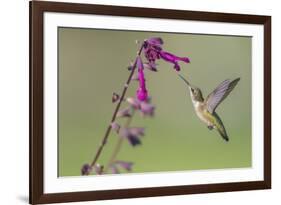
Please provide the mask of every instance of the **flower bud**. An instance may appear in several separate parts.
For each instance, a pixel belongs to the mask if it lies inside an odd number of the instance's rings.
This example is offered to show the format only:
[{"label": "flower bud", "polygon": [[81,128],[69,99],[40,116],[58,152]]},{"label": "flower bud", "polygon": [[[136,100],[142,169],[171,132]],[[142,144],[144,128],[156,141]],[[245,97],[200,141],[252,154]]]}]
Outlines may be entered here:
[{"label": "flower bud", "polygon": [[84,164],[81,169],[81,174],[84,175],[89,175],[91,171],[92,170],[90,165],[88,164]]},{"label": "flower bud", "polygon": [[112,96],[112,103],[114,103],[120,99],[120,96],[114,92]]}]

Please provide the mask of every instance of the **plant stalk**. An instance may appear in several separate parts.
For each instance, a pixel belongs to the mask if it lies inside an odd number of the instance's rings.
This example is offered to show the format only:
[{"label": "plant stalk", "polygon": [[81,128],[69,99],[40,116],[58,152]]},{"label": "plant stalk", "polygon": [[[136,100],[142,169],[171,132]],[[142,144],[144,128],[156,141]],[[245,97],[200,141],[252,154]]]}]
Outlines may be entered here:
[{"label": "plant stalk", "polygon": [[[104,171],[106,173],[108,170],[111,164],[115,161],[118,154],[119,153],[123,143],[124,140],[125,139],[120,137],[117,142],[113,152],[107,165]],[[132,121],[135,111],[133,108],[132,112],[131,117],[128,118],[126,122],[125,126],[127,129]]]},{"label": "plant stalk", "polygon": [[[134,73],[136,69],[137,57],[133,65],[129,76],[124,87],[120,98],[114,112],[110,123],[108,126],[104,136],[99,146],[94,158],[91,163],[90,166],[90,167],[92,170],[98,160],[104,147],[107,142],[108,138],[112,128],[111,125],[115,120],[118,112],[125,96]],[[137,56],[140,56],[143,49],[143,44],[142,44],[137,54]]]}]

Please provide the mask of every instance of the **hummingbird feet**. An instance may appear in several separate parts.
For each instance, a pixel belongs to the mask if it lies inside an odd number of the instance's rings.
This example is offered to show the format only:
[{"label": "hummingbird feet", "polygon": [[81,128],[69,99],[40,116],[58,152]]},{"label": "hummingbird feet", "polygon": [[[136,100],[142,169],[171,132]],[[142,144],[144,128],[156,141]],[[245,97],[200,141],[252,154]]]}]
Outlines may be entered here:
[{"label": "hummingbird feet", "polygon": [[214,127],[212,125],[208,125],[210,126],[207,126],[209,130],[212,130]]}]

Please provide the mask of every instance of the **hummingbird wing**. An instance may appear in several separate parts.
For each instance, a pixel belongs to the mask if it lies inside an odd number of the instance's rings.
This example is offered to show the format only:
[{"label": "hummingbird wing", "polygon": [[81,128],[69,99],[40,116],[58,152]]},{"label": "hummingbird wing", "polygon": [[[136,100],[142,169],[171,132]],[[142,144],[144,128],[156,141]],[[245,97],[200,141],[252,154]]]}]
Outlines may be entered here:
[{"label": "hummingbird wing", "polygon": [[216,87],[216,89],[208,95],[205,101],[207,108],[210,113],[214,113],[215,110],[218,106],[229,94],[234,88],[240,79],[241,78],[238,78],[232,81],[228,79],[224,81]]}]

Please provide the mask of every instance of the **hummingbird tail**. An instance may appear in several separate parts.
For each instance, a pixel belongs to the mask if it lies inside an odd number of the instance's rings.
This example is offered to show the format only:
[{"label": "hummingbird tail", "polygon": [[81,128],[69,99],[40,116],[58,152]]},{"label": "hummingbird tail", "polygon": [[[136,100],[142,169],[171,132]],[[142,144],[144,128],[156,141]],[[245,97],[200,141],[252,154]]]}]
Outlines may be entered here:
[{"label": "hummingbird tail", "polygon": [[229,141],[229,139],[225,128],[222,121],[216,112],[213,113],[216,118],[217,124],[216,123],[216,128],[219,133],[221,136],[225,141]]},{"label": "hummingbird tail", "polygon": [[218,129],[218,131],[221,136],[225,141],[229,141],[229,139],[225,129],[224,128],[222,129]]}]

